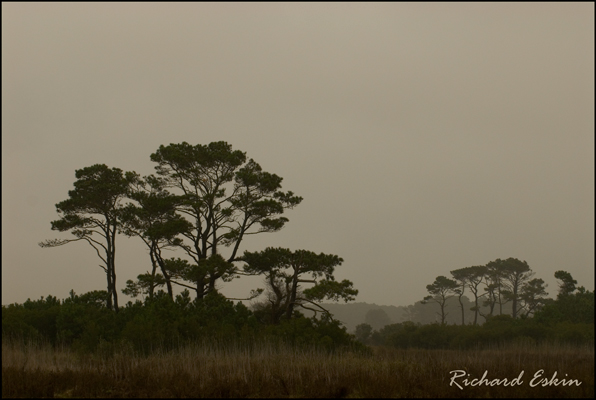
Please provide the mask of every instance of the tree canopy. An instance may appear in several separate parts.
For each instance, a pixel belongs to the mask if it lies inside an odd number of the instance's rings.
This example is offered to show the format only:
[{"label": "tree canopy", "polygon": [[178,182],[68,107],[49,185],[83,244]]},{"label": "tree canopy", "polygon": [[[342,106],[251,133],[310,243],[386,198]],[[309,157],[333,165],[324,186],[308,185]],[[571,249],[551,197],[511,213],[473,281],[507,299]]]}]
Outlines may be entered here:
[{"label": "tree canopy", "polygon": [[[163,145],[151,156],[151,160],[157,163],[155,168],[158,175],[163,178],[165,187],[176,191],[181,200],[175,209],[191,223],[191,227],[181,232],[182,241],[178,244],[192,260],[192,269],[186,268],[187,274],[181,276],[193,282],[198,298],[216,289],[215,284],[219,279],[228,280],[236,276],[237,269],[232,262],[238,261],[238,253],[242,240],[248,235],[279,231],[289,220],[282,215],[286,209],[293,208],[302,201],[302,197],[296,196],[291,191],[285,192],[281,191],[282,177],[263,171],[260,165],[250,158],[247,162],[246,154],[238,150],[232,150],[232,146],[225,142],[221,141],[203,145],[193,146],[185,142],[178,144]],[[215,254],[221,254],[220,246],[229,247],[232,251],[225,256],[225,263],[205,261]]]}]

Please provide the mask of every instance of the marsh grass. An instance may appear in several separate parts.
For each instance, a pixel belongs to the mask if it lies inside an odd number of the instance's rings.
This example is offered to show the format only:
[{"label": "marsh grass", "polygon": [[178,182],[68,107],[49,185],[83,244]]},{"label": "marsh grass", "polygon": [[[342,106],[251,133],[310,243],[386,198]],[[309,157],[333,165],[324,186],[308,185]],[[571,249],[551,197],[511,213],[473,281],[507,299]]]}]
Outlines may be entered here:
[{"label": "marsh grass", "polygon": [[[202,343],[191,344],[169,352],[157,350],[147,356],[135,354],[131,347],[126,345],[91,355],[80,354],[65,347],[54,348],[44,344],[26,344],[16,341],[2,341],[2,397],[332,397],[594,397],[594,347],[552,346],[521,343],[504,347],[470,350],[431,350],[376,347],[370,354],[345,351],[332,352],[315,348],[301,348],[272,343],[232,344]],[[473,378],[481,378],[485,370],[489,379],[517,378],[523,369],[523,384],[518,386],[467,386],[462,390],[450,384],[452,370],[464,370]],[[556,370],[558,378],[577,379],[581,386],[544,386],[531,387],[529,383],[535,372],[544,369],[544,377],[550,378]]]}]

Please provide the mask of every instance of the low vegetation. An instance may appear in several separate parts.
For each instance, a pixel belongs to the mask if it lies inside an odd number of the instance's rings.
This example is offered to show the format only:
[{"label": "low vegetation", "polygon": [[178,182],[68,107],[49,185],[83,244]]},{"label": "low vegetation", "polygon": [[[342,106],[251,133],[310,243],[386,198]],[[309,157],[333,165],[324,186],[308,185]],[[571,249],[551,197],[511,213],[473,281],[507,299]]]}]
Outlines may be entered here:
[{"label": "low vegetation", "polygon": [[[2,341],[2,397],[552,397],[594,397],[594,346],[543,346],[520,344],[492,348],[461,351],[449,350],[402,349],[375,347],[372,352],[337,351],[330,352],[322,348],[293,346],[262,342],[251,345],[202,343],[189,345],[170,351],[156,350],[149,355],[136,354],[131,348],[121,348],[114,352],[83,355],[65,347]],[[473,378],[481,378],[486,371],[488,380],[518,378],[523,371],[521,384],[513,387],[503,384],[499,385],[463,386],[462,379],[455,380],[463,389],[451,382],[454,371],[463,370]],[[541,370],[548,381],[533,378]],[[551,382],[554,373],[558,379],[567,381]]]},{"label": "low vegetation", "polygon": [[[320,318],[306,318],[298,313],[275,324],[267,323],[271,310],[263,308],[253,310],[215,294],[193,300],[185,293],[173,300],[164,292],[157,292],[153,298],[126,304],[117,313],[106,308],[104,291],[77,295],[73,292],[69,298],[60,301],[53,297],[2,307],[2,397],[553,397],[594,397],[594,324],[577,318],[565,310],[575,301],[576,307],[591,298],[586,294],[558,299],[533,318],[515,320],[509,315],[496,316],[480,326],[426,325],[407,323],[388,325],[375,335],[365,338],[352,335],[337,321],[325,314]],[[466,385],[466,378],[470,384],[484,377],[480,385]],[[511,386],[516,377],[521,383]]]}]

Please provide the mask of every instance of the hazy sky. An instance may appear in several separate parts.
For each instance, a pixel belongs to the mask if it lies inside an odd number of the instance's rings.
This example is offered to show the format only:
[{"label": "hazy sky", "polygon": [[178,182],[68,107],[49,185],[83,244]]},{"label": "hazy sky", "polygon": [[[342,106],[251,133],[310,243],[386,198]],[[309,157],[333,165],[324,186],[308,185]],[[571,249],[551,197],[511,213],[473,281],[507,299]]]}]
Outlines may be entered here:
[{"label": "hazy sky", "polygon": [[[64,299],[72,288],[78,293],[106,289],[106,279],[95,251],[83,241],[52,249],[38,248],[38,241],[72,235],[51,230],[50,222],[58,218],[54,204],[66,199],[75,179],[75,170],[98,163],[146,174],[155,172],[149,157],[161,145],[185,141],[195,145],[224,140],[257,161],[265,170],[283,177],[283,188],[305,197],[301,205],[285,214],[291,220],[281,232],[252,236],[240,249],[256,251],[272,245],[335,254],[346,260],[337,270],[336,279],[350,279],[360,292],[357,301],[389,305],[408,305],[425,297],[427,284],[452,270],[510,257],[522,259],[548,284],[551,297],[558,292],[554,272],[562,268],[590,290],[594,289],[594,3],[237,3],[2,3],[2,305],[51,294]],[[150,260],[141,240],[119,236],[116,258],[119,292],[128,280],[150,269]],[[220,287],[230,297],[245,297],[251,288],[264,287],[260,278],[242,278]]]}]

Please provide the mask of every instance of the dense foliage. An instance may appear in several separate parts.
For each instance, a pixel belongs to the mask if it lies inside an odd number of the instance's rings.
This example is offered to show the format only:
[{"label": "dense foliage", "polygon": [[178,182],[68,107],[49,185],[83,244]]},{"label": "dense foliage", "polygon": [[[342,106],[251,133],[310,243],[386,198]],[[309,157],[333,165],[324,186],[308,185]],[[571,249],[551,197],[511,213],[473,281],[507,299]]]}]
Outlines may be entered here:
[{"label": "dense foliage", "polygon": [[148,354],[156,350],[171,350],[190,343],[203,342],[229,343],[236,342],[250,343],[266,341],[301,346],[313,346],[331,350],[339,348],[364,348],[339,322],[325,315],[320,318],[307,318],[298,313],[291,319],[283,319],[277,324],[268,324],[260,322],[256,315],[240,302],[235,303],[216,293],[211,294],[201,299],[192,300],[187,290],[172,300],[164,291],[159,291],[151,298],[126,304],[117,313],[107,308],[105,292],[99,291],[78,295],[71,291],[71,296],[61,301],[52,296],[38,300],[2,307],[2,338],[16,338],[20,340],[50,343],[54,345],[66,345],[84,353],[101,351],[111,353],[116,349],[129,348],[140,354]]},{"label": "dense foliage", "polygon": [[[375,325],[375,329],[366,323],[358,325],[354,336],[349,334],[340,322],[324,314],[319,318],[308,318],[297,312],[292,319],[282,319],[275,324],[262,316],[263,310],[257,308],[253,311],[240,302],[235,303],[216,293],[193,301],[188,291],[184,291],[173,300],[164,291],[159,291],[151,298],[147,297],[144,301],[129,302],[117,313],[107,308],[105,292],[96,291],[77,296],[72,290],[69,298],[59,300],[53,296],[2,307],[2,322],[3,338],[18,338],[25,341],[48,342],[54,345],[67,345],[80,352],[112,352],[116,349],[129,348],[140,354],[148,354],[156,350],[174,349],[186,344],[205,341],[223,343],[250,343],[270,341],[302,346],[318,346],[326,349],[347,348],[363,348],[362,344],[394,346],[399,348],[464,349],[505,345],[513,343],[528,344],[594,344],[594,293],[581,287],[574,293],[566,293],[551,301],[533,317],[514,318],[504,314],[491,317],[482,325],[421,324],[408,321],[394,324]],[[386,314],[377,316],[371,313],[366,320],[372,324],[386,320]]]}]

